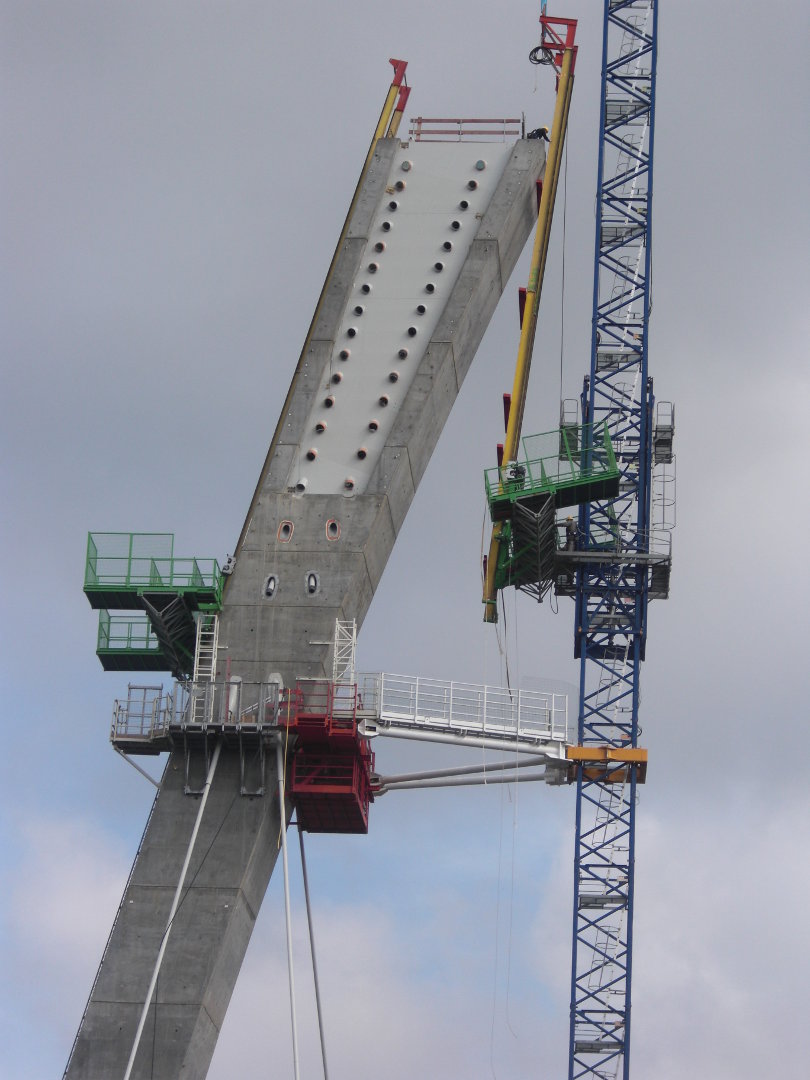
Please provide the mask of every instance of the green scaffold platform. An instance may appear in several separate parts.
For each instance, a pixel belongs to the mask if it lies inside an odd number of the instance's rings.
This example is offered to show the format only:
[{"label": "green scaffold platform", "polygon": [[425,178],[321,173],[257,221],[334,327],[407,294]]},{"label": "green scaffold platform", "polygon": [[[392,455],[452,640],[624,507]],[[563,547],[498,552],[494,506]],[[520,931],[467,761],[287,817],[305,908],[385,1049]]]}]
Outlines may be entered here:
[{"label": "green scaffold platform", "polygon": [[536,510],[550,499],[557,509],[601,499],[611,498],[618,494],[619,472],[606,423],[594,425],[569,425],[561,429],[526,437],[521,440],[522,457],[485,471],[486,494],[493,522],[508,520],[512,517],[514,504],[518,500],[528,509]]},{"label": "green scaffold platform", "polygon": [[566,528],[557,521],[557,510],[594,501],[614,498],[619,492],[619,471],[606,424],[579,425],[573,423],[556,430],[526,437],[521,440],[522,457],[485,471],[486,494],[493,522],[500,523],[501,537],[494,579],[496,591],[512,586],[541,599],[560,575],[558,555],[561,547],[560,529]]},{"label": "green scaffold platform", "polygon": [[97,654],[105,670],[148,671],[169,670],[178,678],[190,673],[193,666],[196,625],[195,618],[208,618],[221,608],[223,574],[214,558],[175,557],[173,534],[139,533],[89,533],[84,582],[84,591],[92,607],[99,611]]}]

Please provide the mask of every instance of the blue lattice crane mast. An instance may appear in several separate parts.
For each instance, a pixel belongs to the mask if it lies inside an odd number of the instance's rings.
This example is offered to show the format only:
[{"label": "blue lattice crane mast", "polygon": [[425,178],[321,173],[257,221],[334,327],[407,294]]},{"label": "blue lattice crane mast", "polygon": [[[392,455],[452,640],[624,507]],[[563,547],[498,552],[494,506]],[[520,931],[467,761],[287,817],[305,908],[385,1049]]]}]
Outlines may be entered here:
[{"label": "blue lattice crane mast", "polygon": [[[668,596],[671,559],[670,529],[674,523],[674,412],[670,403],[655,404],[648,368],[647,338],[650,303],[652,176],[657,38],[657,0],[605,0],[591,361],[580,402],[562,402],[559,430],[522,438],[520,428],[532,343],[523,356],[529,307],[527,297],[513,394],[505,396],[507,433],[497,466],[484,475],[494,534],[484,574],[485,621],[497,621],[496,593],[510,585],[540,600],[551,590],[575,600],[575,655],[580,661],[580,698],[576,743],[567,747],[568,781],[577,785],[569,1079],[629,1077],[634,852],[636,786],[646,779],[647,752],[639,744],[639,680],[645,654],[648,601]],[[542,4],[542,42],[529,56],[533,62],[553,65],[563,83],[562,53],[551,47],[554,24]],[[563,134],[555,118],[549,162]]]},{"label": "blue lattice crane mast", "polygon": [[654,0],[605,0],[591,366],[582,397],[584,432],[606,426],[620,472],[617,496],[579,506],[577,549],[568,555],[570,591],[575,599],[575,654],[580,660],[580,699],[577,746],[571,750],[577,793],[569,1077],[629,1077],[636,786],[646,778],[646,752],[639,747],[639,691],[641,663],[645,655],[648,601],[668,594],[670,561],[668,524],[653,499],[654,466],[672,464],[673,410],[663,402],[655,416],[652,379],[648,376],[648,323],[650,311],[651,227],[658,3]]}]

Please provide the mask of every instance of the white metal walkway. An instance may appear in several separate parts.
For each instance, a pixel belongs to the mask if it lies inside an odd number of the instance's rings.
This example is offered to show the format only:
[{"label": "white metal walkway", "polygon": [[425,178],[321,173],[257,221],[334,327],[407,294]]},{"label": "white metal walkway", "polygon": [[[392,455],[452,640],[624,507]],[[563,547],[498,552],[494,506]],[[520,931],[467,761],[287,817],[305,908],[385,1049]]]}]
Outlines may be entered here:
[{"label": "white metal walkway", "polygon": [[516,690],[500,687],[381,673],[357,675],[359,731],[366,736],[384,735],[526,753],[552,760],[564,760],[567,737],[567,695],[531,690]]},{"label": "white metal walkway", "polygon": [[[357,716],[359,734],[366,737],[386,736],[503,752],[521,757],[521,767],[557,765],[541,777],[550,783],[562,783],[568,733],[568,699],[566,694],[532,690],[522,690],[385,673],[357,674],[353,682],[334,682],[331,706],[334,715]],[[168,693],[160,687],[130,686],[126,702],[116,702],[111,735],[112,744],[125,753],[153,754],[170,749],[178,739],[221,732],[237,738],[276,739],[282,695],[277,684],[203,681],[176,685]],[[419,776],[421,780],[437,781],[444,776],[459,776],[479,770],[461,764],[456,768]],[[306,697],[310,681],[326,704],[324,680],[301,680],[298,684]],[[397,787],[417,777],[400,777]],[[499,768],[491,759],[483,771]]]}]

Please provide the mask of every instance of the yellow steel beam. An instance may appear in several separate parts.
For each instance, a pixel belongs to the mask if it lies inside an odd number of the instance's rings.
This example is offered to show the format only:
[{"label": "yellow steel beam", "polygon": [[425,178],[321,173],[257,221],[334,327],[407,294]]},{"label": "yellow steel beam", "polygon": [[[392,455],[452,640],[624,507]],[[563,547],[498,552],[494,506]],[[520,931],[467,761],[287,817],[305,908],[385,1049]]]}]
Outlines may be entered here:
[{"label": "yellow steel beam", "polygon": [[636,765],[636,781],[641,784],[645,783],[648,763],[648,750],[641,748],[628,746],[622,747],[612,747],[605,745],[567,745],[566,750],[566,759],[571,762],[568,769],[568,782],[576,781],[578,767],[582,767],[582,775],[584,780],[608,783],[625,783],[629,777],[629,770],[632,765]]},{"label": "yellow steel beam", "polygon": [[[554,208],[574,79],[573,68],[575,49],[570,47],[564,51],[559,78],[555,108],[528,283],[504,449],[504,462],[517,459],[542,287],[544,276]],[[502,534],[502,523],[494,524],[489,551],[483,597],[485,608],[484,621],[492,623],[497,622],[497,600],[495,579]]]},{"label": "yellow steel beam", "polygon": [[405,106],[407,102],[410,92],[410,88],[406,86],[400,86],[398,99],[386,132],[386,138],[392,138],[397,135],[403,115]]},{"label": "yellow steel beam", "polygon": [[648,752],[645,748],[631,747],[622,747],[618,748],[605,745],[567,745],[566,750],[566,759],[574,761],[610,763],[608,762],[618,762],[646,763],[648,759]]},{"label": "yellow steel beam", "polygon": [[[307,354],[313,332],[321,311],[359,196],[369,170],[378,141],[385,135],[391,124],[395,105],[401,90],[407,62],[393,59],[389,61],[394,67],[394,78],[386,96],[347,215],[344,222],[305,341],[266,457],[234,554],[239,553],[246,538],[258,498],[268,471],[290,407],[304,358]],[[401,101],[403,106],[408,97],[406,93]],[[223,588],[226,592],[230,577]]]}]

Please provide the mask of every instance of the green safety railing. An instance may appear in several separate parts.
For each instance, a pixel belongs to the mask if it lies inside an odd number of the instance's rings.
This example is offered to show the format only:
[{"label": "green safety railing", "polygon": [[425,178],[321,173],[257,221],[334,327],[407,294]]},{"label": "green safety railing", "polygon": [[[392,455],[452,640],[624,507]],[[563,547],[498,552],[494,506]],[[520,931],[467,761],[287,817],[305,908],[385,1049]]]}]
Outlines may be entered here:
[{"label": "green safety railing", "polygon": [[586,495],[597,486],[604,486],[614,479],[618,481],[619,473],[606,422],[586,425],[568,425],[561,429],[526,437],[521,440],[522,455],[519,460],[485,470],[486,495],[491,507],[535,495],[565,493],[572,497],[567,502],[589,501],[576,499],[578,487]]},{"label": "green safety railing", "polygon": [[90,533],[88,538],[84,585],[85,593],[137,592],[141,590],[192,593],[201,594],[207,603],[221,604],[223,578],[217,560],[188,557],[178,558],[174,556],[174,534],[106,533]]},{"label": "green safety railing", "polygon": [[102,609],[99,613],[99,623],[97,645],[97,652],[159,652],[161,646],[153,631],[148,617],[144,615],[113,615]]}]

